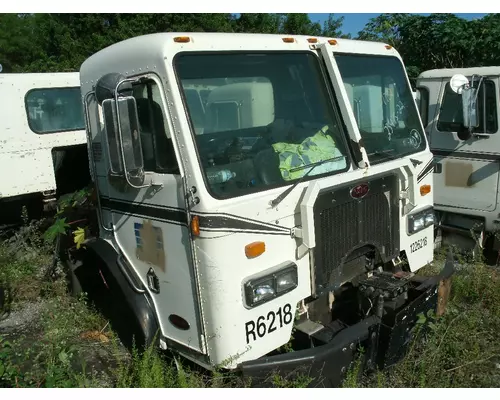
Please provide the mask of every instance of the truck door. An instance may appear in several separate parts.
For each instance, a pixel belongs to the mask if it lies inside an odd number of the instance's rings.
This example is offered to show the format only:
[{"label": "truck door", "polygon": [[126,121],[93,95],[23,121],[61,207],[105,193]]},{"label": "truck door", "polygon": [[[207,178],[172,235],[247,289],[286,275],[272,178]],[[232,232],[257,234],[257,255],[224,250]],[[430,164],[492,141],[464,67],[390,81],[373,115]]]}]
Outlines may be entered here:
[{"label": "truck door", "polygon": [[[162,331],[168,338],[197,351],[203,352],[202,325],[200,313],[198,308],[197,281],[194,271],[187,220],[183,183],[173,145],[171,124],[165,112],[166,107],[161,95],[161,82],[154,77],[133,85],[133,95],[136,104],[139,140],[135,137],[141,151],[138,156],[142,161],[147,181],[155,184],[136,185],[144,187],[133,187],[122,177],[108,173],[104,176],[100,173],[99,185],[101,194],[102,217],[105,224],[112,222],[114,239],[132,268],[150,293],[157,311]],[[102,131],[103,139],[107,137],[109,151],[104,151],[111,167],[119,165],[122,160],[117,156],[125,146],[126,141],[123,135],[123,148],[113,143],[113,137],[109,133],[109,126],[116,123],[117,119],[109,123],[110,108],[105,105],[106,99],[103,103],[103,114],[101,124],[108,127],[108,133]],[[133,135],[138,135],[136,129],[131,129]],[[135,123],[131,120],[126,122],[135,127]]]},{"label": "truck door", "polygon": [[449,207],[489,211],[495,210],[497,202],[499,164],[500,156],[500,138],[498,116],[498,77],[493,78],[485,78],[482,83],[478,94],[479,114],[479,127],[474,130],[474,136],[466,141],[461,141],[458,137],[459,130],[464,129],[462,123],[462,107],[461,96],[451,90],[448,78],[443,78],[439,84],[423,83],[428,88],[430,101],[429,108],[431,121],[427,127],[431,140],[431,149],[435,157],[436,164],[434,172],[435,192],[435,204]]}]

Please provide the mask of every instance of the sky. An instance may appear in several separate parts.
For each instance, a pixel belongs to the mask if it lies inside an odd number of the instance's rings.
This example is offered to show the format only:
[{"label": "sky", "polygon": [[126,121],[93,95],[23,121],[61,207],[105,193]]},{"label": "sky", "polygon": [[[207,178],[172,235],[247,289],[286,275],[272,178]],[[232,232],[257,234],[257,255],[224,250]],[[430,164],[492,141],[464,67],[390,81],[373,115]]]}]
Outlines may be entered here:
[{"label": "sky", "polygon": [[[347,13],[343,14],[339,13],[335,13],[335,17],[345,16],[342,28],[342,32],[345,34],[350,33],[352,37],[356,37],[359,31],[363,29],[365,25],[370,19],[375,17],[380,14],[358,13]],[[312,22],[320,22],[323,26],[323,22],[327,19],[329,14],[312,13],[308,14]],[[487,14],[471,13],[467,14],[455,14],[468,20],[476,18],[480,18]],[[428,14],[419,14],[422,15],[430,15]]]}]

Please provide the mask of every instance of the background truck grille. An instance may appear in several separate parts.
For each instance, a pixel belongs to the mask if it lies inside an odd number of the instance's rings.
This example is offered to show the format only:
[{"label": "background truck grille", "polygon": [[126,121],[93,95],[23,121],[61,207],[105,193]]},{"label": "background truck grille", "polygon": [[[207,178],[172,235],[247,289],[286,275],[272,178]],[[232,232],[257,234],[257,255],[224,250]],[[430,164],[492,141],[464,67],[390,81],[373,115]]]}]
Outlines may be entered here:
[{"label": "background truck grille", "polygon": [[383,260],[387,261],[399,254],[399,214],[398,181],[396,176],[391,175],[365,182],[358,182],[368,184],[370,189],[367,195],[360,200],[354,199],[350,196],[350,191],[356,184],[334,189],[320,194],[314,206],[316,245],[314,253],[315,271],[315,279],[317,291],[322,292],[321,288],[325,288],[352,274],[349,262],[356,258],[365,254],[371,249],[377,249]]}]

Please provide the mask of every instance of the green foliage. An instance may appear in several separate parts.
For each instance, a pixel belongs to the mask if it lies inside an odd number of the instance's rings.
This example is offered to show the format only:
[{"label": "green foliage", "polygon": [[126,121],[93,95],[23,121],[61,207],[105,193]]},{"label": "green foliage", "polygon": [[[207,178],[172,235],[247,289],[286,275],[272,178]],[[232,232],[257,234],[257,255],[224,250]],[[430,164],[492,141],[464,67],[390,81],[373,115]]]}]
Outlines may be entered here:
[{"label": "green foliage", "polygon": [[53,243],[59,234],[66,234],[66,230],[71,227],[70,226],[70,225],[66,223],[66,218],[56,218],[53,224],[47,230],[44,235],[44,237],[48,242]]},{"label": "green foliage", "polygon": [[266,33],[271,34],[279,32],[282,24],[283,16],[282,14],[258,13],[259,14],[245,13],[241,13],[239,18],[234,21],[234,29],[236,32],[251,33]]},{"label": "green foliage", "polygon": [[342,18],[338,19],[331,15],[322,28],[319,23],[313,23],[306,14],[240,14],[237,18],[231,14],[218,13],[172,14],[112,14],[108,13],[98,14],[54,14],[0,14],[0,61],[4,67],[5,72],[49,72],[78,71],[84,60],[94,53],[112,44],[135,36],[160,32],[221,32],[280,33],[314,35],[341,36]]},{"label": "green foliage", "polygon": [[[181,14],[114,14],[110,13],[96,14],[54,14],[0,14],[0,60],[6,72],[35,72],[78,71],[84,60],[94,53],[116,42],[140,35],[162,32],[235,32],[321,35],[331,37],[350,37],[341,31],[344,18],[331,14],[322,26],[316,22],[312,22],[306,13],[242,13],[237,17],[229,13]],[[468,21],[453,14],[431,14],[427,16],[399,13],[385,13],[371,19],[358,34],[358,39],[383,41],[395,47],[401,54],[405,62],[410,79],[414,81],[420,72],[428,69],[439,68],[499,65],[500,58],[500,14],[489,14],[482,18]]]},{"label": "green foliage", "polygon": [[[78,191],[62,196],[58,201],[56,214],[52,224],[44,233],[44,238],[47,243],[53,244],[58,235],[66,235],[71,225],[67,223],[67,219],[64,215],[69,212],[75,211],[84,204],[89,202],[92,195],[92,190],[89,188],[85,188]],[[73,232],[74,236],[74,239],[77,249],[81,247],[85,239],[86,233],[84,228],[79,227]]]},{"label": "green foliage", "polygon": [[307,388],[311,383],[313,379],[305,374],[302,374],[297,376],[292,379],[288,379],[283,377],[279,375],[273,375],[272,378],[273,388]]},{"label": "green foliage", "polygon": [[44,283],[43,276],[45,271],[51,263],[51,258],[50,250],[42,240],[42,221],[36,221],[23,226],[8,240],[0,244],[0,285],[6,289],[8,294],[6,310],[0,310],[0,312],[9,310],[11,301],[33,300],[39,297]]},{"label": "green foliage", "polygon": [[119,363],[116,375],[117,378],[116,387],[127,388],[173,388],[206,387],[200,374],[189,371],[186,367],[175,361],[167,361],[165,357],[151,344],[144,352],[139,353],[135,346],[132,350],[132,358],[131,362],[127,364]]},{"label": "green foliage", "polygon": [[12,352],[12,344],[0,336],[0,388],[5,386],[14,380],[17,374],[16,368],[10,360],[10,356]]}]

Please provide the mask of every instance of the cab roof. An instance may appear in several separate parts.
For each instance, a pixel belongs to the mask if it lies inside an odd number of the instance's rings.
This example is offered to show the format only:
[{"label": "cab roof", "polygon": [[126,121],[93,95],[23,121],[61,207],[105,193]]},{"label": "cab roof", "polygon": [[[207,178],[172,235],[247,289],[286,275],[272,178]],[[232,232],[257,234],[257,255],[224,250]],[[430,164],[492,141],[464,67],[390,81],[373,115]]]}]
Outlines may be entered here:
[{"label": "cab roof", "polygon": [[466,76],[470,76],[475,74],[485,76],[500,75],[500,66],[491,66],[489,67],[480,67],[460,68],[438,69],[434,69],[422,72],[417,79],[429,79],[450,78],[456,74],[461,74]]},{"label": "cab roof", "polygon": [[[155,69],[166,60],[171,61],[176,53],[188,51],[231,51],[246,50],[253,51],[290,50],[300,51],[309,50],[313,44],[321,44],[328,43],[334,52],[341,52],[363,54],[369,54],[392,55],[400,58],[396,50],[384,43],[316,36],[276,34],[242,33],[175,32],[157,33],[133,37],[111,45],[90,56],[80,67],[81,81],[89,81],[97,79],[102,75],[104,69],[113,69],[118,72],[117,67],[127,75],[139,66],[139,59],[142,63],[141,70]],[[190,40],[186,42],[174,38],[187,38]],[[285,42],[283,38],[292,38],[293,41]],[[308,39],[316,39],[316,43],[311,43]],[[333,39],[335,44],[329,44]]]}]

